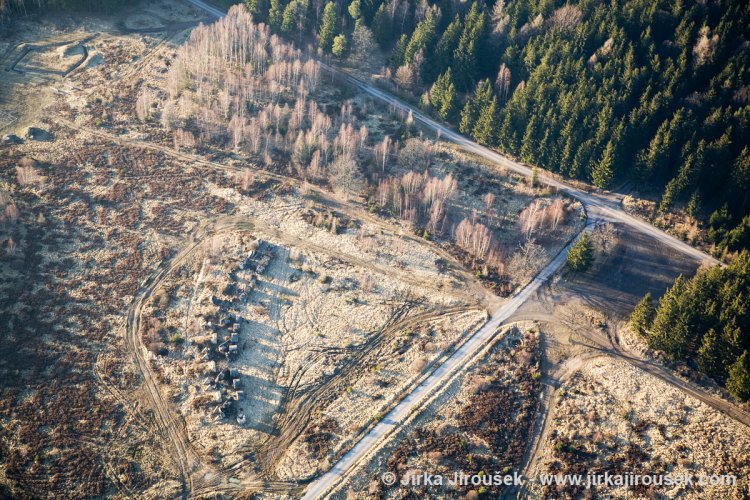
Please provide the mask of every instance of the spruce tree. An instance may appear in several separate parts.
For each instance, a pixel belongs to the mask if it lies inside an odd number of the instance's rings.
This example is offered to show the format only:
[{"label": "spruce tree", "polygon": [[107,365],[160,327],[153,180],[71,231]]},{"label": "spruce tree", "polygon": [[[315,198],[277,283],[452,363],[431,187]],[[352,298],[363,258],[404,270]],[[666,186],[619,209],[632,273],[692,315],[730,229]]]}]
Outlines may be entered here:
[{"label": "spruce tree", "polygon": [[746,349],[730,367],[728,371],[728,377],[726,385],[727,390],[736,397],[743,402],[750,400],[750,355]]},{"label": "spruce tree", "polygon": [[386,11],[385,4],[381,4],[376,13],[372,22],[372,29],[374,37],[380,46],[385,49],[388,45],[392,38],[393,32],[393,26],[392,19],[389,13]]},{"label": "spruce tree", "polygon": [[516,153],[515,140],[515,136],[514,134],[515,130],[513,126],[511,112],[505,107],[502,113],[501,125],[498,132],[498,143],[502,149],[504,151],[508,153]]},{"label": "spruce tree", "polygon": [[319,47],[325,52],[331,53],[334,39],[336,35],[338,19],[334,2],[330,1],[326,5],[324,9],[319,35]]},{"label": "spruce tree", "polygon": [[489,62],[480,60],[480,55],[485,55],[488,31],[488,20],[485,8],[475,1],[464,19],[464,28],[454,52],[454,66],[458,88],[467,89],[478,80],[480,75],[479,69]]},{"label": "spruce tree", "polygon": [[566,259],[566,265],[568,269],[574,272],[581,272],[585,271],[591,266],[594,257],[593,252],[593,244],[589,237],[588,231],[584,230],[583,235],[571,246]]},{"label": "spruce tree", "polygon": [[429,59],[432,53],[432,49],[437,36],[437,15],[431,10],[425,19],[420,22],[415,29],[413,34],[406,48],[404,56],[404,62],[409,63],[413,62],[415,54],[420,50],[424,51],[425,58]]},{"label": "spruce tree", "polygon": [[489,106],[482,108],[478,119],[473,130],[473,135],[476,141],[484,145],[492,146],[496,144],[495,139],[499,122],[497,107],[497,98],[493,96]]},{"label": "spruce tree", "polygon": [[664,351],[670,360],[683,359],[690,353],[691,340],[690,325],[686,322],[685,308],[686,302],[685,298],[688,288],[688,283],[681,274],[675,281],[672,287],[667,290],[660,300],[656,315],[649,333],[648,344],[653,349]]},{"label": "spruce tree", "polygon": [[726,352],[723,348],[723,343],[721,338],[712,327],[710,330],[703,335],[701,345],[696,354],[697,365],[702,372],[720,382],[726,381],[726,369],[724,365]]},{"label": "spruce tree", "polygon": [[430,91],[430,102],[437,110],[441,118],[445,120],[451,119],[455,111],[456,103],[456,89],[452,77],[451,69],[449,68],[446,72],[439,76]]},{"label": "spruce tree", "polygon": [[614,179],[615,167],[615,150],[613,142],[609,141],[599,161],[595,164],[591,175],[593,184],[597,187],[602,188],[608,188]]},{"label": "spruce tree", "polygon": [[633,331],[641,335],[646,335],[652,324],[656,314],[656,310],[653,303],[650,291],[644,297],[636,306],[631,314],[629,323]]},{"label": "spruce tree", "polygon": [[470,96],[466,102],[460,114],[459,131],[463,134],[469,135],[472,131],[476,120],[476,111],[473,100]]},{"label": "spruce tree", "polygon": [[462,29],[462,24],[459,16],[457,14],[455,19],[447,26],[440,38],[435,47],[433,59],[429,65],[425,69],[425,77],[429,80],[442,73],[451,66],[453,59],[453,54],[458,44]]},{"label": "spruce tree", "polygon": [[538,148],[536,141],[537,128],[538,120],[535,114],[528,123],[522,140],[520,152],[520,158],[523,162],[530,163],[536,163],[536,152]]},{"label": "spruce tree", "polygon": [[461,113],[459,128],[460,132],[464,134],[472,134],[476,123],[482,111],[490,105],[493,94],[491,85],[489,80],[481,80],[476,87],[473,96],[469,97]]},{"label": "spruce tree", "polygon": [[402,34],[401,36],[395,45],[392,52],[391,63],[391,67],[395,70],[402,66],[405,62],[405,53],[408,42],[408,38],[406,34]]},{"label": "spruce tree", "polygon": [[698,190],[695,190],[691,196],[686,206],[685,211],[688,216],[695,218],[697,218],[700,207],[700,196]]}]

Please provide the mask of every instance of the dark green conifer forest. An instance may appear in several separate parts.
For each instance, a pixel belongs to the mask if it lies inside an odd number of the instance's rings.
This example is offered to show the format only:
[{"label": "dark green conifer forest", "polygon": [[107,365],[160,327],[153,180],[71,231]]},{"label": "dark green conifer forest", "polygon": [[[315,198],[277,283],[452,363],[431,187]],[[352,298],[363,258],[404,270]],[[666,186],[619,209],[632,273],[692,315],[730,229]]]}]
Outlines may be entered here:
[{"label": "dark green conifer forest", "polygon": [[675,361],[690,360],[700,370],[725,386],[737,398],[744,401],[750,400],[750,311],[750,255],[745,250],[725,268],[717,266],[698,274],[689,280],[680,276],[675,283],[660,299],[655,309],[649,294],[636,306],[631,317],[631,327],[637,332],[646,336],[649,346],[665,353],[668,359]]},{"label": "dark green conifer forest", "polygon": [[[608,189],[625,182],[656,196],[661,214],[679,208],[704,223],[707,241],[718,251],[739,251],[750,243],[750,4],[741,0],[688,2],[684,1],[624,0],[604,1],[520,0],[472,1],[358,0],[333,3],[335,10],[319,0],[308,3],[305,25],[309,36],[320,34],[319,47],[330,53],[332,33],[349,37],[356,23],[363,23],[384,52],[390,54],[391,73],[401,89],[420,99],[433,113],[476,140],[531,164]],[[286,10],[291,0],[248,0],[248,6],[263,22]]]}]

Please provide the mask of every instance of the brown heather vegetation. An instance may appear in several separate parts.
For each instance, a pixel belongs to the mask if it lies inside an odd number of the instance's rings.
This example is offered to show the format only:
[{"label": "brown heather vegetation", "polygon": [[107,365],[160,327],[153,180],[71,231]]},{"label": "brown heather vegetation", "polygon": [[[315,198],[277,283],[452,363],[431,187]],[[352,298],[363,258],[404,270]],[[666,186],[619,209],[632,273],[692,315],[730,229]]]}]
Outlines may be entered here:
[{"label": "brown heather vegetation", "polygon": [[[441,404],[437,412],[441,417],[418,426],[389,453],[386,462],[387,469],[400,477],[421,471],[452,477],[454,470],[470,474],[483,474],[507,473],[518,468],[530,434],[537,409],[540,386],[538,378],[539,360],[538,339],[534,333],[521,334],[516,330],[511,330],[506,347],[495,346],[484,360],[472,368],[463,380],[461,388],[455,397],[455,403]],[[444,487],[438,486],[433,490],[426,486],[424,493],[429,496],[445,494]],[[466,495],[476,495],[477,491],[471,486],[460,486],[458,491]],[[494,497],[502,493],[502,487],[487,487],[484,492]],[[382,484],[371,484],[376,490],[369,493],[382,493]],[[398,493],[408,494],[414,487],[407,486]]]}]

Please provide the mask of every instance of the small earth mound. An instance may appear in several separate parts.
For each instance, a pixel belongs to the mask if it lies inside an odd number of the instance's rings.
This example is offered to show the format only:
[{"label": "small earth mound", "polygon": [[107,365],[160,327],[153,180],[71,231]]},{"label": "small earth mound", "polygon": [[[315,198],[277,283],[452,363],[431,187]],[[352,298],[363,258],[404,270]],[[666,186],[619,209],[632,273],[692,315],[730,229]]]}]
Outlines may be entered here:
[{"label": "small earth mound", "polygon": [[65,45],[58,48],[57,51],[60,60],[73,56],[78,56],[84,53],[83,47],[78,43],[70,43],[72,44]]},{"label": "small earth mound", "polygon": [[89,68],[97,67],[105,64],[105,59],[103,55],[99,52],[92,52],[84,65]]}]

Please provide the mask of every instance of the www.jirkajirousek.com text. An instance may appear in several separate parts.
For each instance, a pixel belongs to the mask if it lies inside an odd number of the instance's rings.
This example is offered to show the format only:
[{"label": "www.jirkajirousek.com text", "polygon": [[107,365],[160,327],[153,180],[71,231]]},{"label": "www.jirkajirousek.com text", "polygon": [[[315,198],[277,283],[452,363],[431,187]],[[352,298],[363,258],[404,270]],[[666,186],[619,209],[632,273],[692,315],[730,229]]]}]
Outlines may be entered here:
[{"label": "www.jirkajirousek.com text", "polygon": [[[640,486],[670,487],[679,486],[735,486],[736,476],[729,474],[697,475],[688,473],[680,474],[614,473],[605,473],[541,475],[529,481],[545,486],[575,486],[588,488],[629,488]],[[494,486],[524,486],[527,480],[515,472],[511,474],[487,473],[469,474],[461,472],[446,475],[412,471],[400,477],[391,472],[381,474],[381,480],[385,485],[392,486],[398,482],[401,486],[420,488],[425,487],[444,486],[448,487],[467,486],[485,487]]]}]

